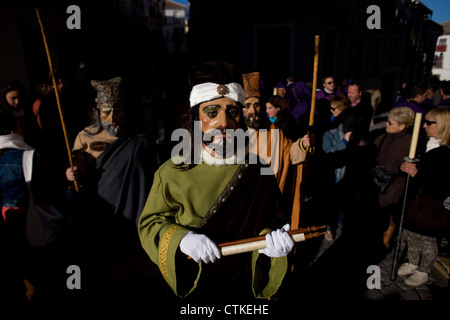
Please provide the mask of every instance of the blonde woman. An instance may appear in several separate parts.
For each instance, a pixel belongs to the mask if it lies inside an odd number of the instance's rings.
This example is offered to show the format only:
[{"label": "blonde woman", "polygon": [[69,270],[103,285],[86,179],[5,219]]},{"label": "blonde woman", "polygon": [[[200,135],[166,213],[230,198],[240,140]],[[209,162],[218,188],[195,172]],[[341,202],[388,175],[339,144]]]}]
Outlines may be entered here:
[{"label": "blonde woman", "polygon": [[401,174],[400,167],[405,156],[408,156],[411,140],[411,135],[408,129],[413,125],[415,116],[414,111],[407,107],[398,107],[390,111],[388,115],[388,119],[386,123],[386,132],[377,137],[374,142],[378,151],[376,158],[376,163],[383,166],[388,170],[398,175],[387,188],[385,192],[378,195],[379,203],[381,212],[386,219],[388,225],[384,232],[383,239],[383,243],[386,248],[389,248],[392,237],[395,231],[396,221],[400,213],[401,197],[404,191],[406,180],[405,175]]},{"label": "blonde woman", "polygon": [[[431,204],[428,208],[432,207],[433,211],[422,209],[428,213],[424,220],[419,222],[410,218],[406,219],[405,224],[407,243],[407,263],[403,263],[398,270],[398,275],[404,277],[408,276],[405,281],[407,285],[415,287],[424,284],[428,281],[428,276],[437,257],[438,251],[437,238],[443,230],[449,227],[448,219],[449,212],[444,205],[444,201],[450,196],[450,145],[450,107],[442,107],[430,110],[425,117],[424,128],[429,139],[425,153],[418,164],[406,162],[402,162],[401,169],[412,177],[413,182],[418,188],[421,197]],[[429,221],[425,220],[431,215],[435,215],[440,218],[447,218],[441,226],[426,227]]]}]

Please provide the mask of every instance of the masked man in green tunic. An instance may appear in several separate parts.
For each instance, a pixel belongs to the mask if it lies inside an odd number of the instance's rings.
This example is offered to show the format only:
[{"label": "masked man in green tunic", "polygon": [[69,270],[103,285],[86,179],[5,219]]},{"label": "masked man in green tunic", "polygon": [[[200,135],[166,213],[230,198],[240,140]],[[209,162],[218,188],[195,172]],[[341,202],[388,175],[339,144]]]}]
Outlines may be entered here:
[{"label": "masked man in green tunic", "polygon": [[[256,156],[248,153],[248,143],[242,143],[233,138],[233,132],[246,130],[242,109],[246,97],[242,85],[242,75],[235,66],[224,62],[216,61],[195,66],[189,74],[191,108],[187,116],[185,128],[181,129],[186,135],[182,145],[187,146],[160,167],[155,174],[153,185],[138,224],[138,230],[142,245],[152,261],[158,265],[162,275],[176,295],[202,301],[243,300],[258,298],[269,298],[279,290],[288,266],[287,256],[294,246],[294,241],[288,233],[290,217],[289,210],[283,200],[274,175],[263,170],[268,166],[260,161],[254,161]],[[256,251],[222,257],[218,244],[225,242],[253,237],[266,234],[267,247]]]}]

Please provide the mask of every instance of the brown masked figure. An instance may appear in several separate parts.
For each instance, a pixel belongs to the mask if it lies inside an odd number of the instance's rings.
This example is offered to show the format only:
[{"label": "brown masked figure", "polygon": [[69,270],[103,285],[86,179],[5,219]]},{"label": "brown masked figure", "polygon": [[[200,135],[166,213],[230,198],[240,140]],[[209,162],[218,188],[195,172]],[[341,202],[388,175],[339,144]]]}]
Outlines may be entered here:
[{"label": "brown masked figure", "polygon": [[268,121],[265,115],[265,110],[260,91],[260,72],[243,74],[243,81],[246,97],[243,112],[247,127],[254,130],[252,147],[252,152],[265,159],[266,163],[270,165],[273,170],[280,189],[290,205],[294,226],[298,227],[300,211],[300,185],[302,178],[302,168],[300,164],[304,161],[306,156],[305,149],[311,143],[308,134],[294,142],[286,137],[278,126]]}]

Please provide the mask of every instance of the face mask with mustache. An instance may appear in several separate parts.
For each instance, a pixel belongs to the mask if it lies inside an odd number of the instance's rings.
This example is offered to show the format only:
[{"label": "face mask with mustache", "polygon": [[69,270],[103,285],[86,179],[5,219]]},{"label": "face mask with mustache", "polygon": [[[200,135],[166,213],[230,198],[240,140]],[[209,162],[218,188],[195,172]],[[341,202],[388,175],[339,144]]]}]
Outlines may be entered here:
[{"label": "face mask with mustache", "polygon": [[[214,129],[209,132],[204,133],[204,140],[203,140],[208,147],[214,150],[216,155],[225,158],[232,156],[236,153],[236,148],[233,134],[227,133],[225,129],[221,127],[217,127],[219,128]],[[208,143],[207,141],[212,141]]]},{"label": "face mask with mustache", "polygon": [[112,122],[107,123],[102,120],[104,119],[101,119],[101,122],[104,129],[112,136],[117,137],[120,131],[120,126],[116,124],[116,126],[114,127],[112,127]]},{"label": "face mask with mustache", "polygon": [[[248,128],[254,129],[257,130],[260,128],[260,120],[257,114],[251,113],[253,114],[248,114],[245,118],[245,122]],[[254,117],[253,118],[253,119],[250,118]]]}]

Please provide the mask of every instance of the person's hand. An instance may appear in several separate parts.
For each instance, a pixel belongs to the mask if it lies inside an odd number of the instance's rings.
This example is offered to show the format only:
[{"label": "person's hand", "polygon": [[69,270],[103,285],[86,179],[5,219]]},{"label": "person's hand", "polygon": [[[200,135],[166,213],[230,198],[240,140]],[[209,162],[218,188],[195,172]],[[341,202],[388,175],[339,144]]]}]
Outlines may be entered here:
[{"label": "person's hand", "polygon": [[198,262],[203,261],[204,263],[215,262],[216,260],[221,258],[221,254],[219,248],[211,239],[206,236],[202,234],[196,234],[189,231],[181,240],[179,246],[181,251],[188,256],[192,258],[195,262],[200,263]]},{"label": "person's hand", "polygon": [[406,161],[402,163],[400,167],[400,170],[408,174],[412,177],[416,177],[415,176],[418,172],[418,170],[416,164],[414,163],[406,162]]},{"label": "person's hand", "polygon": [[66,176],[67,180],[72,181],[74,181],[78,179],[79,177],[79,170],[77,166],[72,167],[74,168],[70,168],[70,167],[66,169]]},{"label": "person's hand", "polygon": [[352,135],[352,131],[348,131],[350,132],[345,133],[344,138],[346,141],[350,141]]},{"label": "person's hand", "polygon": [[274,231],[266,235],[266,249],[260,249],[259,252],[264,254],[270,257],[281,257],[285,256],[290,253],[295,243],[291,235],[286,231],[290,231],[290,225],[286,224],[281,228]]},{"label": "person's hand", "polygon": [[302,140],[301,141],[302,144],[304,149],[305,149],[309,146],[311,145],[311,141],[309,135],[307,134],[305,135],[304,135]]}]

